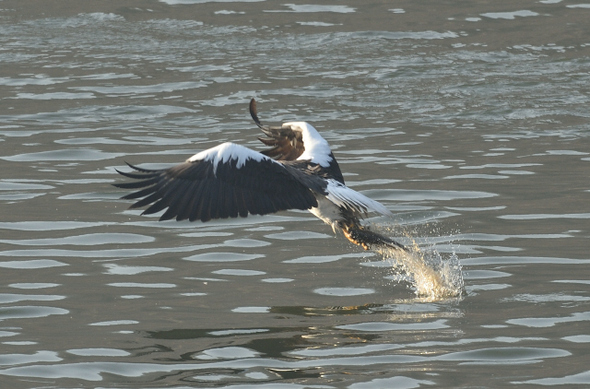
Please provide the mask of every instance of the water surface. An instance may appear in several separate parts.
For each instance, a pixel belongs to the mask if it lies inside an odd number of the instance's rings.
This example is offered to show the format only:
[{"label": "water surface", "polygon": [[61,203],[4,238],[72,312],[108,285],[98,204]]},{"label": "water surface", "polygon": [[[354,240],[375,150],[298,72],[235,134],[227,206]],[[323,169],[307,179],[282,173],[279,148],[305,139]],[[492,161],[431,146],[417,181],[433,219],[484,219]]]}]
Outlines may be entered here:
[{"label": "water surface", "polygon": [[[589,381],[588,357],[590,306],[588,259],[589,76],[588,3],[561,1],[452,5],[438,2],[302,3],[199,1],[38,2],[6,0],[0,3],[0,166],[0,349],[0,382],[13,388],[180,387],[362,388],[582,386]],[[311,122],[329,141],[351,187],[385,204],[396,217],[369,219],[374,228],[417,247],[442,264],[452,263],[462,269],[466,296],[435,300],[417,296],[416,284],[396,261],[352,246],[307,212],[285,212],[275,215],[204,223],[162,222],[131,209],[111,183],[122,179],[113,169],[125,168],[124,161],[152,168],[169,166],[226,140],[256,148],[261,147],[246,108],[250,97],[258,98],[261,120],[270,123],[297,119]]]}]

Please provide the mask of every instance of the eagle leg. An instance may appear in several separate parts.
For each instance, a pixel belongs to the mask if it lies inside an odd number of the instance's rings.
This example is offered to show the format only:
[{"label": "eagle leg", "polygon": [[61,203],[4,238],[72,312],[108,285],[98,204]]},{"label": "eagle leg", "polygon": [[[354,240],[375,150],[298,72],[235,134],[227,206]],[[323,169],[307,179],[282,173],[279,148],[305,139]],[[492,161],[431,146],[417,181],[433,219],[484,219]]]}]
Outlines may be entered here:
[{"label": "eagle leg", "polygon": [[346,238],[351,242],[362,247],[366,250],[370,250],[372,248],[378,248],[379,246],[392,249],[408,251],[406,247],[400,243],[396,241],[374,232],[354,222],[345,224],[346,223],[339,223]]}]

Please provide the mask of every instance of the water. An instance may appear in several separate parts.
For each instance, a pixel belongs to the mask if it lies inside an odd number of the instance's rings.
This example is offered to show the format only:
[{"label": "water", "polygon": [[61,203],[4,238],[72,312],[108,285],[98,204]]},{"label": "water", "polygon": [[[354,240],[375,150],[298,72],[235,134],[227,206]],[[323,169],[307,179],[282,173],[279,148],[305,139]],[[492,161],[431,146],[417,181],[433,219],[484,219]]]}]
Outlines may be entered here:
[{"label": "water", "polygon": [[[437,2],[307,3],[167,1],[146,3],[132,0],[95,3],[8,1],[0,2],[0,271],[0,383],[10,388],[183,388],[187,387],[360,388],[585,386],[590,380],[587,364],[590,312],[588,257],[589,76],[588,4],[556,1],[456,5]],[[393,256],[361,251],[305,211],[203,223],[157,222],[157,217],[143,217],[118,198],[125,193],[111,186],[126,161],[148,167],[170,166],[201,150],[229,140],[255,148],[259,134],[246,112],[250,97],[257,97],[262,122],[309,120],[331,144],[349,185],[386,205],[396,216],[391,220],[369,219],[371,226],[419,249],[415,267]],[[465,296],[444,298],[427,282],[435,277],[465,287]],[[426,278],[415,271],[426,260]]]}]

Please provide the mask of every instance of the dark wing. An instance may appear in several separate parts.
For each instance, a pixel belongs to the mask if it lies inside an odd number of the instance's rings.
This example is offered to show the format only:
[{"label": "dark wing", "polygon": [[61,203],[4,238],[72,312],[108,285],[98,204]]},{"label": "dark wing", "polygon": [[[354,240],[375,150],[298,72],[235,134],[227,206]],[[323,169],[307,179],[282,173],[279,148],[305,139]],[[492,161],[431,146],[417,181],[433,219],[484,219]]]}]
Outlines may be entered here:
[{"label": "dark wing", "polygon": [[292,127],[288,125],[278,126],[271,126],[263,125],[258,118],[257,113],[256,103],[255,99],[251,99],[249,107],[250,113],[255,123],[267,136],[266,138],[257,138],[264,144],[273,148],[260,152],[276,160],[291,161],[295,160],[302,155],[305,150],[302,138],[302,133],[298,131],[293,131]]},{"label": "dark wing", "polygon": [[157,170],[142,169],[129,164],[134,172],[117,172],[137,181],[113,185],[120,188],[138,190],[123,197],[125,199],[140,199],[131,208],[150,206],[141,214],[153,214],[168,208],[159,219],[194,220],[207,221],[211,219],[234,217],[246,217],[249,213],[261,215],[289,209],[305,210],[317,206],[317,201],[311,189],[322,192],[326,184],[318,178],[308,182],[302,178],[302,173],[290,166],[286,166],[245,147],[230,143],[225,143],[195,155],[185,162],[169,169]]}]

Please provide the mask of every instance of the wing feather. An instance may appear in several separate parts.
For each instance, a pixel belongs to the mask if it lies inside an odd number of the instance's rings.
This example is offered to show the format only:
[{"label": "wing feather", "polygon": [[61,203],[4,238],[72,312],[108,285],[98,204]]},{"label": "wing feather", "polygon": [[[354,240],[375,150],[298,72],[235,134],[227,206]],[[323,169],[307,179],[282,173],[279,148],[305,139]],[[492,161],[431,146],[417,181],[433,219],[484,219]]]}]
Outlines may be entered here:
[{"label": "wing feather", "polygon": [[176,220],[182,220],[189,219],[196,200],[196,196],[194,195],[198,190],[199,182],[194,180],[186,189],[185,194],[182,200],[177,204],[185,204],[185,206],[179,208],[176,213]]},{"label": "wing feather", "polygon": [[[178,198],[178,194],[177,190],[181,183],[180,181],[174,181],[162,188],[161,194],[157,196],[158,200],[156,201],[142,213],[142,215],[146,214],[147,215],[156,213],[161,211],[169,206],[172,202]],[[167,220],[173,218],[169,213],[168,215],[160,217],[160,220]],[[153,194],[155,195],[161,192],[159,191]],[[135,205],[135,209],[140,206]]]},{"label": "wing feather", "polygon": [[392,214],[385,206],[378,202],[369,198],[333,179],[329,179],[326,191],[328,193],[326,197],[331,201],[338,206],[349,210],[360,217],[367,215],[370,212],[376,212],[386,216],[391,216]]},{"label": "wing feather", "polygon": [[[202,182],[196,181],[196,186],[194,192],[191,192],[191,202],[187,206],[189,213],[187,219],[192,222],[200,219],[199,211],[201,208],[204,195],[205,191],[205,186]],[[185,218],[181,216],[179,220],[185,220]]]},{"label": "wing feather", "polygon": [[266,138],[260,137],[258,139],[267,146],[273,147],[260,153],[276,160],[289,161],[295,160],[303,154],[305,150],[301,131],[294,131],[293,127],[287,124],[280,126],[268,126],[261,123],[258,117],[256,103],[255,99],[251,99],[250,106],[250,113],[255,123],[264,133],[267,137]]},{"label": "wing feather", "polygon": [[198,220],[206,221],[211,219],[243,216],[250,214],[266,214],[289,209],[308,209],[318,205],[313,192],[322,191],[322,179],[316,180],[306,178],[294,167],[280,163],[255,151],[229,142],[197,154],[185,162],[168,169],[152,170],[129,165],[135,171],[131,172],[119,172],[124,176],[137,180],[132,182],[115,184],[115,186],[127,189],[139,189],[123,197],[129,199],[138,199],[131,208],[148,207],[142,214],[152,214],[167,209],[159,219]]}]

